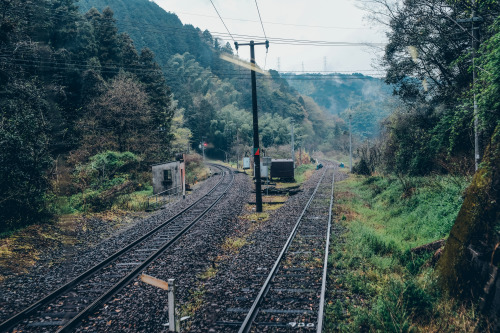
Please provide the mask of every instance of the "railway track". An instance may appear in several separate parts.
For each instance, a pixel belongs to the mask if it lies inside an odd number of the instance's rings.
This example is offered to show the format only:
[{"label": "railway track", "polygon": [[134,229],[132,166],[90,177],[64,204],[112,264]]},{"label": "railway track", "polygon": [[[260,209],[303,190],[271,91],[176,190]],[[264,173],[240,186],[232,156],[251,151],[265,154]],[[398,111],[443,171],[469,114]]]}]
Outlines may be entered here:
[{"label": "railway track", "polygon": [[85,272],[35,303],[0,324],[0,332],[67,332],[73,329],[112,296],[117,293],[135,278],[148,266],[207,213],[225,194],[232,184],[234,176],[227,167],[212,165],[220,170],[220,180],[208,193],[179,213]]},{"label": "railway track", "polygon": [[334,167],[326,167],[317,185],[304,208],[272,268],[264,270],[267,276],[263,285],[248,285],[249,294],[255,294],[251,290],[259,290],[256,297],[240,297],[233,302],[237,305],[226,310],[228,316],[217,324],[222,330],[226,331],[231,328],[241,333],[250,332],[272,331],[277,332],[289,332],[296,329],[321,332],[323,323],[323,311],[325,296],[328,251],[331,228],[333,197]]}]

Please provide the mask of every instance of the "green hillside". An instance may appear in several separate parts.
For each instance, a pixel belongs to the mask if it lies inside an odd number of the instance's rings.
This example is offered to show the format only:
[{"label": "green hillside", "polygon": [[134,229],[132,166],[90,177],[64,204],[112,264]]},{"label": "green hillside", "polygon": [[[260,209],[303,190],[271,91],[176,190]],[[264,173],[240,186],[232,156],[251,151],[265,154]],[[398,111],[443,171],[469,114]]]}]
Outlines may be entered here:
[{"label": "green hillside", "polygon": [[286,76],[290,85],[303,95],[309,96],[320,106],[330,114],[335,115],[346,121],[348,120],[348,114],[352,115],[353,132],[364,138],[373,138],[379,134],[381,121],[390,115],[394,108],[392,94],[392,88],[380,79],[355,73],[356,74],[329,74],[325,75],[317,74],[292,75],[288,74]]},{"label": "green hillside", "polygon": [[[82,13],[95,6],[99,11],[108,6],[113,10],[119,30],[130,35],[138,49],[146,47],[154,52],[157,60],[164,70],[166,80],[172,91],[178,107],[183,110],[185,123],[191,132],[191,146],[195,148],[204,137],[209,144],[208,154],[220,157],[236,146],[252,146],[250,71],[219,58],[223,54],[231,56],[233,52],[229,44],[224,45],[207,31],[203,31],[190,25],[183,25],[175,14],[164,11],[156,3],[145,0],[112,1],[92,0],[83,0],[79,2]],[[333,128],[335,122],[313,101],[303,97],[274,71],[269,75],[258,74],[259,109],[262,113],[260,124],[262,145],[266,146],[288,144],[290,139],[289,131],[291,122],[295,122],[298,143],[304,146],[317,147],[317,142],[322,142]]]},{"label": "green hillside", "polygon": [[77,3],[80,7],[80,11],[84,13],[93,7],[101,11],[108,6],[113,10],[119,31],[128,33],[131,37],[138,50],[146,47],[150,48],[156,55],[157,61],[161,64],[166,64],[172,55],[188,52],[194,56],[205,67],[211,66],[213,58],[213,50],[207,42],[202,42],[201,31],[190,25],[183,25],[179,18],[173,13],[165,11],[152,1],[144,0],[81,0]]}]

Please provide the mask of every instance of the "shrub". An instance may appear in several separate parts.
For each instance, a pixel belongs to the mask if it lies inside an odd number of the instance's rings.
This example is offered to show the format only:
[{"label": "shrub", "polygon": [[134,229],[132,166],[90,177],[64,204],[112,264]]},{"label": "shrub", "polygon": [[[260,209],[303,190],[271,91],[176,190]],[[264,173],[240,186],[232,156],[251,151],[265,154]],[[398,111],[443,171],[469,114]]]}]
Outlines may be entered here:
[{"label": "shrub", "polygon": [[361,158],[360,161],[355,164],[352,169],[353,173],[361,175],[367,175],[367,176],[371,175],[371,171],[368,165],[368,164],[364,158]]}]

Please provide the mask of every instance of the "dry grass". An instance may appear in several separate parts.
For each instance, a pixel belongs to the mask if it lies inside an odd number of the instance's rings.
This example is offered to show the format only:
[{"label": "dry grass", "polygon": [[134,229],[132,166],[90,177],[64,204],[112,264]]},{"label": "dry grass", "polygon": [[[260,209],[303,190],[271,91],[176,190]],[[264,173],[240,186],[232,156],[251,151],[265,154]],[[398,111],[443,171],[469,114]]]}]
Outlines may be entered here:
[{"label": "dry grass", "polygon": [[[76,244],[80,241],[77,237],[77,228],[84,232],[89,231],[87,224],[82,221],[82,216],[69,214],[61,216],[51,224],[32,225],[15,232],[10,236],[0,240],[0,282],[6,279],[9,275],[13,274],[26,273],[39,259],[43,254],[66,246],[70,247]],[[114,230],[118,229],[132,222],[138,217],[144,216],[146,213],[134,213],[132,214],[119,210],[100,213],[93,216],[102,220],[102,223],[107,223],[112,225]]]},{"label": "dry grass", "polygon": [[244,245],[248,244],[248,243],[246,239],[248,237],[242,236],[244,237],[239,237],[227,238],[222,246],[222,249],[227,252],[233,253],[233,254],[238,252]]},{"label": "dry grass", "polygon": [[218,270],[215,266],[210,266],[209,268],[199,275],[200,278],[204,280],[207,280],[212,278],[217,274]]},{"label": "dry grass", "polygon": [[289,196],[285,195],[280,196],[276,195],[272,195],[268,196],[265,195],[261,198],[263,199],[263,203],[270,202],[285,202],[288,200]]},{"label": "dry grass", "polygon": [[27,272],[29,268],[33,266],[43,252],[56,248],[64,244],[72,244],[73,240],[63,234],[56,227],[49,225],[33,225],[16,232],[10,237],[0,240],[0,281],[6,279],[10,274],[17,273],[23,273]]}]

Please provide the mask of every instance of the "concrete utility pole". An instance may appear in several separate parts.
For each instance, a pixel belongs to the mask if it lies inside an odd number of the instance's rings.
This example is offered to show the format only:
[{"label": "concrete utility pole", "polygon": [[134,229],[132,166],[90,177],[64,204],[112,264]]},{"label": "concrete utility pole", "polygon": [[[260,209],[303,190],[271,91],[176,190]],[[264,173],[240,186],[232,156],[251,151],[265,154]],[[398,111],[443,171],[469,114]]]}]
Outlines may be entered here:
[{"label": "concrete utility pole", "polygon": [[205,137],[202,137],[201,147],[202,149],[203,162],[205,162]]},{"label": "concrete utility pole", "polygon": [[479,135],[478,122],[478,111],[477,98],[475,90],[475,86],[477,77],[477,72],[475,64],[476,58],[476,54],[479,47],[479,26],[475,25],[480,23],[483,21],[482,17],[476,16],[476,1],[474,0],[472,2],[472,10],[470,19],[460,19],[456,22],[463,23],[471,23],[472,29],[472,56],[473,78],[473,89],[474,93],[473,98],[474,134],[474,153],[475,169],[477,172],[480,159]]},{"label": "concrete utility pole", "polygon": [[351,121],[352,116],[350,113],[349,118],[349,149],[350,157],[349,166],[349,170],[352,174],[352,138]]},{"label": "concrete utility pole", "polygon": [[476,54],[479,45],[478,40],[478,30],[479,28],[475,26],[474,22],[475,16],[475,1],[473,0],[472,5],[473,3],[473,10],[471,14],[472,22],[472,35],[473,57],[473,78],[474,100],[474,131],[475,153],[475,170],[477,172],[480,159],[479,144],[478,121],[478,112],[476,95],[475,88],[476,81],[477,75],[475,63]]},{"label": "concrete utility pole", "polygon": [[265,45],[267,50],[269,47],[269,41],[262,43],[256,43],[252,40],[249,44],[240,44],[235,41],[235,47],[238,51],[239,46],[243,46],[250,45],[251,65],[252,66],[251,73],[252,97],[253,119],[253,130],[254,150],[254,154],[256,194],[256,212],[262,212],[262,192],[261,181],[260,158],[259,136],[258,129],[258,113],[257,102],[256,79],[256,74],[254,68],[256,67],[254,47],[256,45]]},{"label": "concrete utility pole", "polygon": [[294,144],[294,124],[292,120],[291,125],[291,155],[293,163],[293,168],[295,168],[295,161]]}]

